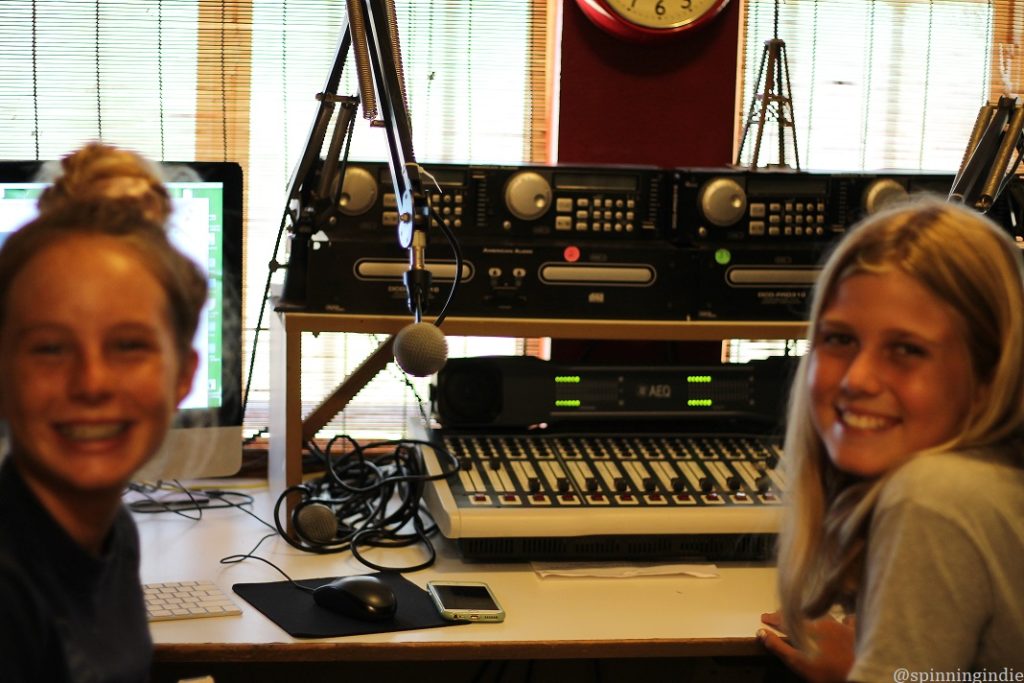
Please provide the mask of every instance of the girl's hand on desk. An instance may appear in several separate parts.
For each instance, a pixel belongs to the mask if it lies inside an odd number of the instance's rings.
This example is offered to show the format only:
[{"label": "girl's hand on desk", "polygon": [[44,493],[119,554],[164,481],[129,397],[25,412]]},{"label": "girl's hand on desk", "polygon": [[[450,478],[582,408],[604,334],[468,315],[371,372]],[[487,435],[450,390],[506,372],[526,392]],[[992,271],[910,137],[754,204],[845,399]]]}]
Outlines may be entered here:
[{"label": "girl's hand on desk", "polygon": [[[778,657],[793,671],[811,683],[827,683],[844,681],[852,667],[854,658],[855,630],[854,616],[847,616],[840,622],[829,615],[809,622],[807,626],[808,635],[817,643],[817,653],[807,653],[792,646],[787,639],[766,629],[759,629],[758,637],[767,649]],[[785,631],[779,611],[762,614],[762,622],[774,629]]]}]

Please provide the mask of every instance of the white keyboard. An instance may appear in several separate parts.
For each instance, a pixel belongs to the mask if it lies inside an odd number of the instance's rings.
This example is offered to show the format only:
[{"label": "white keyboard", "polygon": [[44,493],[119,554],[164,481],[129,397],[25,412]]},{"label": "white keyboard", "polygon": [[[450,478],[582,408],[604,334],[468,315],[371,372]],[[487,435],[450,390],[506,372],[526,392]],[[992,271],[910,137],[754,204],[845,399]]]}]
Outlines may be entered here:
[{"label": "white keyboard", "polygon": [[143,585],[148,620],[152,622],[170,620],[220,616],[239,615],[241,611],[228,595],[215,584],[209,581],[182,581],[178,582],[152,583]]}]

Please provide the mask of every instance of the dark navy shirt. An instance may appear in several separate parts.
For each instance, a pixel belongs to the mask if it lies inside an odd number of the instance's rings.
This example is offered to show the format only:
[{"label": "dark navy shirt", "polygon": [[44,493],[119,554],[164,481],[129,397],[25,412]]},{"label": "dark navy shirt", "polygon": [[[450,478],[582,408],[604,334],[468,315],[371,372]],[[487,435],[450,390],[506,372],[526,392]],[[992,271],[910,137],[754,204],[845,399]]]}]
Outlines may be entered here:
[{"label": "dark navy shirt", "polygon": [[126,509],[120,509],[99,559],[76,544],[38,502],[8,458],[0,467],[0,678],[9,682],[135,683],[147,680],[153,651],[139,578],[139,541],[134,523]]}]

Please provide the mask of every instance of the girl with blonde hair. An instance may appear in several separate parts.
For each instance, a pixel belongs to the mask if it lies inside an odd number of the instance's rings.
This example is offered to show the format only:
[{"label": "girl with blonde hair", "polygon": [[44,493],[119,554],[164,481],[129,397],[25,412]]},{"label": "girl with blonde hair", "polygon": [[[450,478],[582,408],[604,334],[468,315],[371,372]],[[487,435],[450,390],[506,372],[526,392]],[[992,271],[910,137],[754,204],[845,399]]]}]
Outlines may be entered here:
[{"label": "girl with blonde hair", "polygon": [[[784,448],[788,479],[788,508],[780,542],[778,564],[781,613],[764,615],[764,623],[787,631],[790,642],[763,628],[759,633],[764,645],[809,680],[891,681],[902,672],[1024,669],[1024,441],[1024,275],[1019,248],[1007,234],[984,216],[962,206],[930,199],[894,208],[866,219],[840,242],[819,276],[810,312],[809,353],[802,358],[792,387]],[[842,624],[827,614],[838,607],[857,617]]]}]

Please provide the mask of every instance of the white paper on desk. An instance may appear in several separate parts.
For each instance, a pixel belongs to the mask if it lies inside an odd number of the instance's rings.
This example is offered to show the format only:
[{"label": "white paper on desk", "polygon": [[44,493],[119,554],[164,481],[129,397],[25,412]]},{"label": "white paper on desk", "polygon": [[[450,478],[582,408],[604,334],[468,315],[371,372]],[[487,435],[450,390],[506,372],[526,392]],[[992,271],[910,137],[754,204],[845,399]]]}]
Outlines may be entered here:
[{"label": "white paper on desk", "polygon": [[698,578],[718,578],[717,567],[713,564],[672,564],[642,563],[610,564],[606,562],[531,562],[534,571],[542,578],[559,576],[564,577],[586,577],[623,578],[643,576],[657,576],[680,575]]}]

